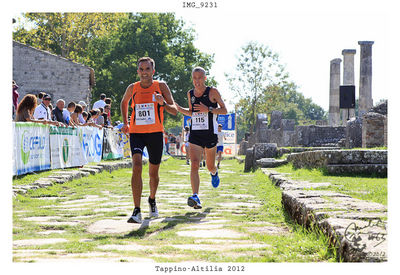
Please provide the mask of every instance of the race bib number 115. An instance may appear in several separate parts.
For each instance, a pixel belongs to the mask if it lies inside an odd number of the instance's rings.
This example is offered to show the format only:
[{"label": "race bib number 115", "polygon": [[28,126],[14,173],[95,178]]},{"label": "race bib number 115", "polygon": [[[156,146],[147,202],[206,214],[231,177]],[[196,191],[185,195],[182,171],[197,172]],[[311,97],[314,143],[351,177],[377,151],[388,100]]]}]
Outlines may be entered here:
[{"label": "race bib number 115", "polygon": [[207,130],[209,129],[208,120],[208,112],[204,113],[202,112],[193,112],[192,117],[192,130]]}]

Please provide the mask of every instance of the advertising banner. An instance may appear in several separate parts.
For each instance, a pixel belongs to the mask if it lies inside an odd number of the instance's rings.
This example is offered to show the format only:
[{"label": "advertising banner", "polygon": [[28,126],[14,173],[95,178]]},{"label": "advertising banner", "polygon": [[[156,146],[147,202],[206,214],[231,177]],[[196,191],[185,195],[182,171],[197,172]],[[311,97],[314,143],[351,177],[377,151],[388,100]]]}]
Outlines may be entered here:
[{"label": "advertising banner", "polygon": [[87,162],[86,158],[83,153],[80,140],[78,134],[78,129],[69,127],[68,128],[64,127],[49,126],[50,142],[51,165],[51,169],[65,168],[70,167],[75,167],[85,165]]},{"label": "advertising banner", "polygon": [[102,157],[103,139],[103,129],[99,129],[95,127],[83,126],[85,127],[78,127],[78,132],[79,138],[81,142],[81,146],[83,153],[86,158],[87,162],[100,162]]},{"label": "advertising banner", "polygon": [[19,122],[15,123],[13,122],[14,145],[13,156],[13,175],[19,175],[41,170],[47,170],[51,168],[50,157],[49,129],[47,125],[29,122]]},{"label": "advertising banner", "polygon": [[122,134],[121,130],[116,130],[112,129],[104,128],[103,147],[103,159],[118,159],[123,157],[124,155],[124,143],[123,145],[121,134]]}]

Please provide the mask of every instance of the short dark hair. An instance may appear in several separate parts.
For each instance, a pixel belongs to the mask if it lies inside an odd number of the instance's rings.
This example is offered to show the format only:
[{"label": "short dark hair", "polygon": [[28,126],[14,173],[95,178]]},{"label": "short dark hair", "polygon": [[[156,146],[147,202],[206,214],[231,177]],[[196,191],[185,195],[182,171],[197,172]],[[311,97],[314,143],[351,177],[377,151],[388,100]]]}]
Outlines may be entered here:
[{"label": "short dark hair", "polygon": [[100,99],[103,100],[107,97],[106,96],[103,92],[100,96]]},{"label": "short dark hair", "polygon": [[80,104],[76,104],[75,108],[74,113],[79,113],[77,114],[82,113],[83,109],[81,105]]},{"label": "short dark hair", "polygon": [[112,100],[111,98],[106,98],[105,101],[106,104],[111,104]]},{"label": "short dark hair", "polygon": [[104,107],[104,109],[109,108],[110,108],[110,105],[108,104],[107,103]]},{"label": "short dark hair", "polygon": [[46,95],[46,93],[42,92],[41,91],[38,95],[38,98],[41,99],[45,96],[43,95]]},{"label": "short dark hair", "polygon": [[139,65],[142,61],[143,62],[147,61],[151,63],[153,69],[155,69],[155,62],[152,58],[148,57],[143,57],[139,58],[139,59],[137,63],[137,67],[139,67]]},{"label": "short dark hair", "polygon": [[83,117],[87,117],[88,115],[89,114],[85,111],[83,111],[82,114]]},{"label": "short dark hair", "polygon": [[101,111],[99,112],[102,113],[104,112],[104,108],[102,107],[97,108]]},{"label": "short dark hair", "polygon": [[67,106],[67,108],[71,108],[76,106],[75,102],[70,102]]}]

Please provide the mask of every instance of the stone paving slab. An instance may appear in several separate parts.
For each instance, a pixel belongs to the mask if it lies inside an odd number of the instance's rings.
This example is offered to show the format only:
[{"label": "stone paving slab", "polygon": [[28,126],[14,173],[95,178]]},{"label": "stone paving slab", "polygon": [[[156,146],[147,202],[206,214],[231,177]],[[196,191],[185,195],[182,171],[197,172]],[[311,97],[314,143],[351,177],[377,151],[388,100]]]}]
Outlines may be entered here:
[{"label": "stone paving slab", "polygon": [[66,242],[69,240],[62,238],[47,238],[45,239],[31,239],[17,240],[13,241],[13,246],[19,247],[20,246],[34,246],[52,244],[64,242]]},{"label": "stone paving slab", "polygon": [[210,229],[206,230],[202,230],[182,231],[178,231],[176,235],[188,237],[205,238],[240,238],[248,236],[244,233],[240,233],[229,229],[215,229],[213,230]]}]

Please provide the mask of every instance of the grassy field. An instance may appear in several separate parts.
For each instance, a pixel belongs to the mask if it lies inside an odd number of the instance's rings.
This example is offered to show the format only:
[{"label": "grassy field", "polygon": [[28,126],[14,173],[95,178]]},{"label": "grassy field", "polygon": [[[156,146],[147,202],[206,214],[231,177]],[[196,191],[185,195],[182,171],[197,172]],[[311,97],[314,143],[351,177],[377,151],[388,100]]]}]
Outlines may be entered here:
[{"label": "grassy field", "polygon": [[[14,246],[14,261],[31,262],[68,257],[79,258],[93,258],[96,253],[104,253],[120,262],[148,259],[157,262],[203,261],[210,262],[329,262],[336,261],[335,252],[328,247],[328,240],[324,235],[306,230],[292,221],[281,206],[281,193],[260,170],[253,173],[243,173],[243,165],[234,160],[223,160],[220,171],[221,183],[219,189],[213,189],[209,181],[210,177],[208,172],[202,168],[200,173],[201,181],[200,196],[203,206],[202,210],[194,210],[186,205],[187,198],[191,193],[189,178],[189,166],[185,166],[185,160],[170,159],[160,165],[160,182],[157,200],[161,218],[146,227],[137,228],[121,234],[101,233],[90,233],[88,227],[97,221],[114,219],[126,225],[126,220],[133,210],[130,185],[131,169],[123,169],[111,172],[104,172],[62,184],[30,191],[25,195],[17,195],[13,200],[13,242],[24,240],[62,238],[67,241],[53,244]],[[194,232],[196,227],[204,224],[242,235],[238,238],[223,237],[202,239],[194,236],[182,236],[181,232]],[[146,199],[149,193],[148,180],[148,165],[143,168],[143,190],[142,209],[147,209]],[[136,249],[119,249],[115,247],[135,245]],[[228,246],[228,250],[220,253],[221,242]],[[50,219],[52,223],[37,222],[39,218]],[[201,245],[204,249],[191,249],[187,247]],[[240,247],[238,243],[253,245],[245,248]],[[34,178],[27,176],[23,178],[28,182]],[[277,234],[270,233],[270,229],[277,230]],[[24,250],[29,250],[32,254],[24,254]],[[95,197],[95,201],[84,200]],[[229,206],[235,203],[239,206]]]},{"label": "grassy field", "polygon": [[315,188],[318,190],[330,190],[340,192],[362,200],[375,202],[387,205],[387,178],[377,178],[361,176],[338,176],[326,175],[322,169],[295,169],[289,162],[289,164],[273,169],[281,173],[289,173],[288,177],[297,180],[304,180],[312,182],[329,182],[333,184],[328,187]]}]

